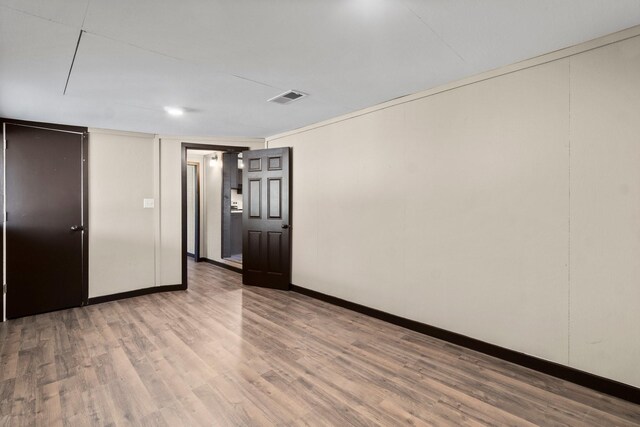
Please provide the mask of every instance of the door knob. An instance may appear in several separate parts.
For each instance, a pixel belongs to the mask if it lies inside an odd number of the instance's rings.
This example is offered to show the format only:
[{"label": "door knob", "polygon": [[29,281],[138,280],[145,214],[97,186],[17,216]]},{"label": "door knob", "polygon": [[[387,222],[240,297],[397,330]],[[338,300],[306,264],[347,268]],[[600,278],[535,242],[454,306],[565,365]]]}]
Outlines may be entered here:
[{"label": "door knob", "polygon": [[288,229],[290,226],[288,224],[284,224],[280,227],[283,229]]},{"label": "door knob", "polygon": [[84,227],[82,226],[74,225],[70,227],[71,231],[83,231],[84,229]]}]

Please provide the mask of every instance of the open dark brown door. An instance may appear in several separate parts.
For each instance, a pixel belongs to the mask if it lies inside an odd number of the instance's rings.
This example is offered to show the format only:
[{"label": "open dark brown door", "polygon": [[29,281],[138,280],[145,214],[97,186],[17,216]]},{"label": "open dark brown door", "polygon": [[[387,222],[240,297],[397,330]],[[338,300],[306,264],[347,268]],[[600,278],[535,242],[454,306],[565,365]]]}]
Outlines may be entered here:
[{"label": "open dark brown door", "polygon": [[288,290],[290,285],[291,253],[290,201],[290,157],[289,148],[277,148],[275,149],[255,150],[243,152],[244,171],[243,176],[243,284]]},{"label": "open dark brown door", "polygon": [[6,264],[7,286],[7,318],[13,318],[82,305],[84,296],[83,207],[83,149],[85,137],[83,133],[5,123],[7,147],[5,151],[6,165]]}]

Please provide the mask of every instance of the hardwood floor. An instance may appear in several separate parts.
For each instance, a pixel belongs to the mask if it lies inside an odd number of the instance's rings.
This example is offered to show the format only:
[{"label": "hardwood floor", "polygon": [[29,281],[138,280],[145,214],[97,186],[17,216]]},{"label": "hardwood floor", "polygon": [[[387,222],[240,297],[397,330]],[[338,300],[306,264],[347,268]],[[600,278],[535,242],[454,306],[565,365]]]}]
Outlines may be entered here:
[{"label": "hardwood floor", "polygon": [[190,289],[185,292],[162,293],[19,319],[0,324],[0,426],[113,425],[169,426],[192,425],[268,426],[275,425],[365,426],[372,425],[522,425],[623,426],[640,425],[640,407],[566,382],[291,292],[241,287],[240,275],[205,263],[190,264]]}]

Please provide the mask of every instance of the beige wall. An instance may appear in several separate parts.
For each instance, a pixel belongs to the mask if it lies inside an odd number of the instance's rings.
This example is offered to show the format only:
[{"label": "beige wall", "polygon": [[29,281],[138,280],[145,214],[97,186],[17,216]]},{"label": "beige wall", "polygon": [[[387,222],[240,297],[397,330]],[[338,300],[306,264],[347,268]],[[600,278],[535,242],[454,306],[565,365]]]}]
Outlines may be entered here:
[{"label": "beige wall", "polygon": [[570,320],[571,324],[570,359],[572,366],[635,385],[640,386],[640,122],[640,37],[571,57],[571,241]]},{"label": "beige wall", "polygon": [[[187,152],[187,161],[198,165],[197,173],[199,196],[199,217],[200,245],[200,256],[204,255],[203,249],[205,246],[203,242],[204,228],[205,221],[203,221],[204,217],[204,208],[205,204],[204,199],[204,184],[205,182],[204,175],[206,171],[204,168],[204,155]],[[189,253],[194,253],[195,247],[195,224],[190,224],[188,221],[187,240],[187,249]],[[188,193],[187,208],[187,217],[194,215],[193,210],[195,203],[189,201],[189,195]],[[187,183],[189,193],[189,176]]]},{"label": "beige wall", "polygon": [[640,37],[598,48],[590,44],[476,78],[269,139],[268,147],[293,146],[293,283],[308,288],[640,387],[639,283],[640,237],[640,108]]},{"label": "beige wall", "polygon": [[[242,146],[261,148],[265,145],[262,140],[179,137],[165,137],[154,135],[96,129],[89,129],[89,298],[155,286],[181,284],[181,273],[181,142]],[[143,209],[144,198],[154,198],[155,209]]]},{"label": "beige wall", "polygon": [[205,176],[205,216],[206,220],[205,231],[205,253],[207,258],[216,261],[221,261],[221,233],[222,191],[222,152],[217,153],[218,159],[213,167],[209,164],[211,155],[206,156],[205,162],[207,169]]},{"label": "beige wall", "polygon": [[156,170],[154,161],[157,157],[157,145],[152,135],[90,129],[89,148],[89,298],[155,286],[155,209],[143,209],[143,199],[155,197]]}]

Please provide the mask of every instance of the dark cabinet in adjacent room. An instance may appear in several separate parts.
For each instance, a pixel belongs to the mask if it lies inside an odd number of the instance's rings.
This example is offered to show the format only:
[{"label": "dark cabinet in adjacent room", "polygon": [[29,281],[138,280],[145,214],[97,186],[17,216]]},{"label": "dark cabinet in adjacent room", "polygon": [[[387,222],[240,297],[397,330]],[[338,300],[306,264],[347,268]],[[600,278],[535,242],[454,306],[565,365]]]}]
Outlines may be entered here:
[{"label": "dark cabinet in adjacent room", "polygon": [[230,251],[230,255],[238,255],[242,254],[242,211],[233,211],[232,209],[231,214]]}]

